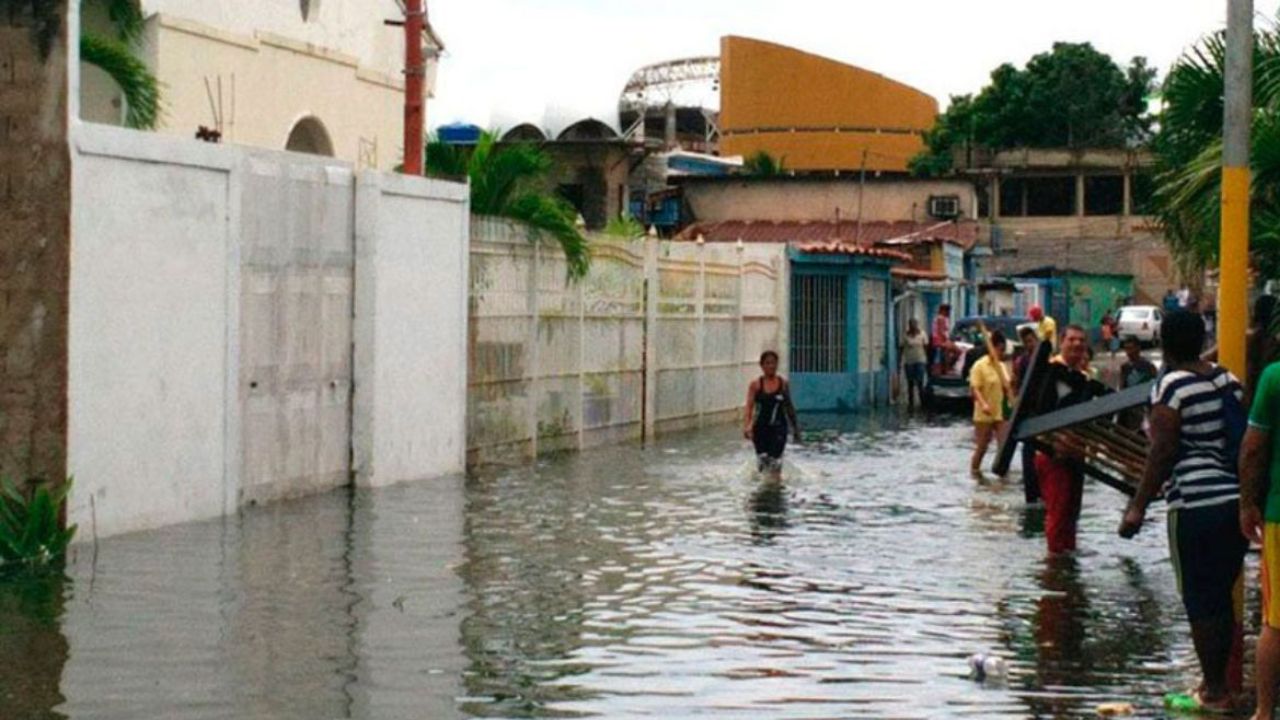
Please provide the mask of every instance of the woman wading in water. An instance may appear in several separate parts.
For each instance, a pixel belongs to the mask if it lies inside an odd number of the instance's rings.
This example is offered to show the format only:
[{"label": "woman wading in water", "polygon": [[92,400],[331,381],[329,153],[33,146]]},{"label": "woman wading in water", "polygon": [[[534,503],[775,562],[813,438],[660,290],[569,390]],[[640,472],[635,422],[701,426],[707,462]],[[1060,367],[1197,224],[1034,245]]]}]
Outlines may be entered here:
[{"label": "woman wading in water", "polygon": [[779,355],[773,351],[766,351],[760,356],[761,377],[751,382],[748,389],[745,411],[744,436],[753,442],[760,471],[768,470],[776,474],[781,470],[781,458],[785,449],[789,430],[794,434],[796,442],[800,443],[800,432],[787,381],[777,374]]}]

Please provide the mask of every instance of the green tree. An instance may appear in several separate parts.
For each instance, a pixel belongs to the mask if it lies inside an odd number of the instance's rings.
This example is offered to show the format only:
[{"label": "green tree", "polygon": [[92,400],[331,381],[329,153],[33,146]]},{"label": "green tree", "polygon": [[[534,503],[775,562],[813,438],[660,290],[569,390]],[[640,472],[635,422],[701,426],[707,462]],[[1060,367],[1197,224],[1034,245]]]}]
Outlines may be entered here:
[{"label": "green tree", "polygon": [[[1176,61],[1164,83],[1158,131],[1151,144],[1158,162],[1153,205],[1173,254],[1185,270],[1196,270],[1217,264],[1219,247],[1225,50],[1224,34],[1218,33],[1205,38]],[[1280,37],[1274,27],[1255,31],[1253,116],[1251,158],[1251,252],[1254,265],[1271,278],[1280,274]]]},{"label": "green tree", "polygon": [[578,213],[567,201],[546,191],[543,183],[551,167],[550,157],[534,143],[499,143],[497,131],[485,131],[473,147],[445,143],[436,136],[431,139],[425,151],[425,164],[428,176],[470,180],[472,210],[475,214],[505,217],[521,221],[533,229],[535,242],[546,234],[557,240],[566,257],[570,279],[577,279],[585,276],[590,264],[589,243],[577,224]]},{"label": "green tree", "polygon": [[744,160],[743,169],[745,174],[758,177],[774,177],[782,175],[786,172],[784,165],[785,158],[776,158],[766,150],[760,150]]},{"label": "green tree", "polygon": [[81,60],[100,68],[110,76],[122,90],[126,105],[125,126],[138,129],[154,129],[160,117],[160,95],[158,79],[135,54],[133,49],[141,41],[145,22],[137,0],[82,0],[82,7],[92,3],[104,3],[115,31],[115,37],[99,35],[83,30],[80,40]]},{"label": "green tree", "polygon": [[924,135],[926,149],[910,161],[909,167],[915,175],[933,176],[951,171],[955,149],[979,147],[998,150],[1020,147],[1124,147],[1142,142],[1150,136],[1151,119],[1146,109],[1146,99],[1154,85],[1155,71],[1139,56],[1123,69],[1088,43],[1055,43],[1051,51],[1035,55],[1022,70],[1007,62],[993,70],[989,84],[975,95],[953,96],[948,110],[938,117],[934,127]]}]

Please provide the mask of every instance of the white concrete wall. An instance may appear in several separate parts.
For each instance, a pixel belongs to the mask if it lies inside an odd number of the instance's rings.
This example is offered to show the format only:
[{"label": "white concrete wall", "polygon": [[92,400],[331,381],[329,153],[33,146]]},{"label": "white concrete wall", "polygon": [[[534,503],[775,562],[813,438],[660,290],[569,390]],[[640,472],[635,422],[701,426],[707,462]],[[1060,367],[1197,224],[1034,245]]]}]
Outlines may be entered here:
[{"label": "white concrete wall", "polygon": [[465,185],[367,172],[357,182],[356,382],[354,427],[354,469],[361,484],[375,486],[464,470],[466,448],[465,418],[467,365],[467,307],[469,192]]},{"label": "white concrete wall", "polygon": [[[279,154],[269,155],[96,125],[79,125],[72,132],[73,199],[68,419],[68,464],[77,481],[67,509],[70,522],[81,524],[81,540],[231,513],[244,501],[244,413],[241,333],[243,298],[242,217],[253,217],[252,208],[286,194],[248,190],[246,179],[251,164],[280,163],[280,183],[290,183],[290,168],[316,165],[317,159]],[[358,457],[369,471],[362,481],[370,484],[438,475],[461,470],[465,443],[465,385],[467,193],[465,186],[367,173],[362,176],[354,226],[359,236],[360,316],[355,323],[356,356],[353,426],[359,429]],[[313,207],[316,223],[333,214],[327,203]],[[349,202],[356,203],[357,187],[350,186]],[[273,442],[290,443],[287,431]]]},{"label": "white concrete wall", "polygon": [[215,147],[96,127],[89,133],[82,127],[73,137],[72,265],[69,346],[68,466],[76,482],[69,504],[69,521],[81,524],[81,538],[152,527],[178,521],[214,517],[227,511],[237,479],[228,436],[229,411],[233,410],[235,359],[229,346],[228,328],[238,320],[234,223],[238,200],[233,171],[237,155]]}]

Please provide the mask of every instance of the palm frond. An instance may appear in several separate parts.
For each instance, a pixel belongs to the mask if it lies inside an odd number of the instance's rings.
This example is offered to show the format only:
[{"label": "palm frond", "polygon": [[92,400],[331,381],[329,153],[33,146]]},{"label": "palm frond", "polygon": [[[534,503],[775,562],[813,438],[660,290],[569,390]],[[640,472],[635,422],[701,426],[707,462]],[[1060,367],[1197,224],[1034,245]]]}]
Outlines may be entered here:
[{"label": "palm frond", "polygon": [[533,230],[533,239],[538,242],[543,235],[549,235],[558,242],[567,259],[569,279],[575,280],[585,276],[590,264],[588,241],[577,225],[577,212],[569,203],[554,195],[545,187],[546,177],[552,166],[551,158],[534,143],[501,143],[499,131],[483,131],[476,143],[470,146],[445,143],[436,135],[427,145],[425,163],[428,175],[456,179],[465,178],[470,182],[472,212],[476,214],[505,217],[521,221]]},{"label": "palm frond", "polygon": [[109,18],[119,34],[120,38],[128,42],[135,42],[140,40],[145,30],[145,20],[138,0],[106,0]]},{"label": "palm frond", "polygon": [[159,120],[160,112],[159,82],[143,62],[134,55],[127,45],[122,42],[85,33],[81,38],[81,59],[85,62],[100,68],[110,76],[122,90],[126,104],[126,126],[137,129],[154,129]]},{"label": "palm frond", "polygon": [[577,213],[569,203],[559,198],[544,194],[529,192],[516,197],[507,208],[506,216],[523,222],[533,229],[535,241],[540,241],[543,233],[548,234],[557,241],[566,258],[569,278],[575,280],[584,277],[589,270],[590,262],[589,242],[577,227]]}]

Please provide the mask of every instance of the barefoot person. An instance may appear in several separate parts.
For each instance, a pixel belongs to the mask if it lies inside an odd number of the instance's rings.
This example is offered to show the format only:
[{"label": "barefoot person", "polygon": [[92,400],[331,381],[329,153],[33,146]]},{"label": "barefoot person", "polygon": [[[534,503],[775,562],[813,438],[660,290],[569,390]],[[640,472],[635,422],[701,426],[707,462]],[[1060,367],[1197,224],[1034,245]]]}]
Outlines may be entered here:
[{"label": "barefoot person", "polygon": [[1165,487],[1170,553],[1204,681],[1188,698],[1196,709],[1211,712],[1229,711],[1233,705],[1229,669],[1239,629],[1233,597],[1242,578],[1243,562],[1248,543],[1242,533],[1237,459],[1245,424],[1242,385],[1232,373],[1201,359],[1206,332],[1202,317],[1190,311],[1177,311],[1165,316],[1160,328],[1166,371],[1154,388],[1149,419],[1151,442],[1142,479],[1121,521],[1119,535],[1130,539],[1140,530],[1148,504],[1161,487]]},{"label": "barefoot person", "polygon": [[1240,524],[1245,537],[1262,545],[1261,574],[1262,596],[1262,626],[1256,649],[1257,710],[1253,720],[1271,720],[1275,708],[1277,686],[1280,682],[1280,445],[1275,434],[1280,428],[1280,363],[1273,363],[1260,373],[1255,397],[1250,409],[1249,426],[1243,441],[1239,467],[1241,488]]},{"label": "barefoot person", "polygon": [[974,405],[973,416],[976,443],[970,466],[971,474],[981,478],[981,464],[993,438],[998,438],[1004,426],[1004,407],[1006,399],[1005,388],[1008,384],[1002,365],[1006,347],[1006,339],[1000,330],[990,332],[990,352],[975,362],[970,371],[970,387]]},{"label": "barefoot person", "polygon": [[785,449],[789,429],[799,444],[800,432],[788,382],[777,373],[779,357],[775,351],[766,351],[759,357],[762,376],[750,383],[746,397],[744,436],[753,442],[758,461],[758,469],[762,471],[769,470],[776,473],[780,471],[780,461]]}]

